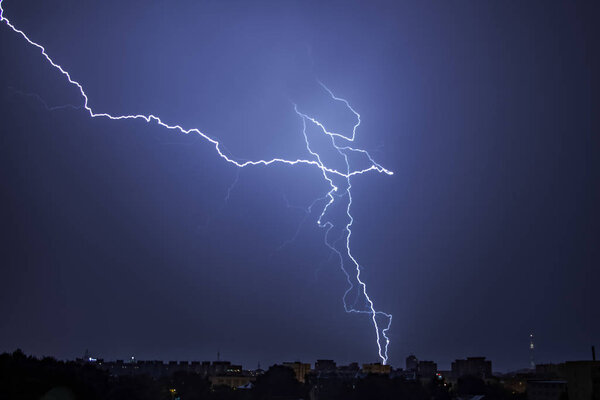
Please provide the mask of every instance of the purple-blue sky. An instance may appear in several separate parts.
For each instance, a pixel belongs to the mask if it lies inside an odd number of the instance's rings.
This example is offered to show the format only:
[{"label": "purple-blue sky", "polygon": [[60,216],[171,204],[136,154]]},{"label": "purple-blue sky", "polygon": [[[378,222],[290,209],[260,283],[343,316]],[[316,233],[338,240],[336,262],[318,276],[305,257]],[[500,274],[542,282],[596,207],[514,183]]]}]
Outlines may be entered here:
[{"label": "purple-blue sky", "polygon": [[[3,0],[4,13],[84,85],[95,111],[117,114],[151,113],[218,138],[230,154],[240,159],[308,157],[293,103],[338,130],[351,130],[354,116],[327,96],[315,81],[320,79],[362,114],[357,143],[396,175],[371,174],[353,179],[353,248],[377,308],[393,314],[389,363],[400,367],[408,354],[437,361],[443,369],[455,358],[485,354],[500,371],[528,366],[528,333],[536,334],[538,362],[589,358],[589,348],[600,336],[594,292],[598,290],[599,191],[597,120],[592,111],[597,103],[597,53],[593,51],[594,7],[586,3],[422,2],[141,2],[39,2]],[[280,166],[244,168],[227,201],[223,201],[239,170],[220,159],[202,137],[181,135],[143,122],[94,119],[79,109],[46,110],[38,99],[21,93],[36,93],[50,105],[82,104],[77,91],[19,36],[0,23],[0,112],[2,123],[0,153],[0,255],[0,352],[20,347],[28,353],[73,359],[86,349],[103,358],[202,360],[222,356],[250,367],[288,360],[336,359],[339,363],[377,361],[375,335],[367,316],[345,314],[341,298],[347,285],[315,222],[319,213],[309,214],[294,242],[278,249],[293,236],[306,215],[301,209],[328,191],[317,168]]]}]

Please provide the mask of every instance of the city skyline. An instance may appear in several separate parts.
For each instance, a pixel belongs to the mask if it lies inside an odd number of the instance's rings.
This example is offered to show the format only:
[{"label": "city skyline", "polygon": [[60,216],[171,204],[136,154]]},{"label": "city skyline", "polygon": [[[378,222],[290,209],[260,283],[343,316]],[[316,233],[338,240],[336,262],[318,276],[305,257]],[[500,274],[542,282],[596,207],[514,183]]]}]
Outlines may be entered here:
[{"label": "city skyline", "polygon": [[[384,365],[380,361],[357,360],[339,363],[334,359],[318,358],[313,360],[291,359],[284,359],[265,364],[259,360],[255,363],[256,368],[238,361],[235,356],[223,357],[220,350],[216,352],[214,357],[176,359],[140,358],[134,354],[110,359],[105,358],[100,354],[96,354],[86,349],[82,357],[77,357],[70,359],[59,359],[63,361],[91,362],[132,364],[141,363],[160,363],[166,366],[172,363],[190,365],[194,363],[211,364],[234,365],[249,371],[265,369],[271,366],[293,364],[297,363],[317,368],[318,362],[331,362],[339,367],[354,365],[361,367],[365,365]],[[489,365],[490,374],[502,374],[536,370],[536,367],[563,363],[566,360],[546,360],[539,362],[530,363],[525,366],[511,370],[500,370],[496,368],[492,369],[493,361],[482,355],[467,355],[453,359],[448,365],[439,363],[435,358],[423,359],[418,358],[415,354],[409,353],[401,365],[388,365],[394,370],[417,371],[425,363],[429,369],[431,364],[435,371],[452,371],[463,367],[456,363],[471,360],[485,360]],[[596,361],[595,345],[591,345],[588,349],[588,358],[581,358]],[[55,357],[51,355],[33,355],[39,357]]]},{"label": "city skyline", "polygon": [[[343,400],[409,398],[423,400],[479,400],[486,397],[509,400],[560,400],[567,397],[573,400],[598,399],[600,378],[600,362],[595,360],[595,349],[591,347],[592,360],[567,361],[555,364],[540,364],[532,368],[504,374],[492,373],[492,362],[484,357],[469,357],[455,360],[450,370],[440,370],[435,362],[419,360],[413,355],[407,357],[405,369],[378,363],[339,365],[334,360],[320,359],[313,364],[298,362],[286,362],[263,369],[245,369],[228,361],[168,361],[118,360],[113,362],[90,357],[88,353],[75,361],[63,362],[47,357],[40,360],[26,355],[21,351],[0,354],[0,368],[7,377],[8,385],[2,385],[2,393],[14,397],[36,397],[41,394],[72,397],[78,396],[117,399],[133,397],[148,400],[186,399],[301,400]],[[62,384],[48,390],[56,381]]]}]

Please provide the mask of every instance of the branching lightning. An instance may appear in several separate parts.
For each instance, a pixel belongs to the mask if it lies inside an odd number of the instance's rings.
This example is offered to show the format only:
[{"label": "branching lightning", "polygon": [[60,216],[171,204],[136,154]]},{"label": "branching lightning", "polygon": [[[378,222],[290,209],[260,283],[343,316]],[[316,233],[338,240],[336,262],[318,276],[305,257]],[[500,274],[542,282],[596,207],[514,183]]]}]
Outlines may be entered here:
[{"label": "branching lightning", "polygon": [[[388,361],[388,348],[390,341],[387,335],[392,321],[392,315],[376,310],[373,302],[367,293],[366,283],[361,279],[361,266],[351,252],[352,227],[354,219],[351,213],[352,202],[351,177],[373,171],[389,175],[394,174],[375,162],[368,151],[352,147],[361,121],[360,114],[353,109],[347,100],[336,96],[326,85],[318,82],[334,101],[342,102],[355,116],[357,121],[353,127],[351,135],[328,131],[324,125],[316,119],[300,111],[297,105],[293,105],[295,112],[301,118],[306,149],[312,158],[291,160],[279,158],[263,160],[236,160],[223,151],[224,146],[218,141],[196,128],[185,129],[180,125],[167,123],[157,116],[151,114],[117,115],[94,111],[88,104],[88,97],[81,83],[73,79],[70,73],[50,57],[43,46],[33,41],[21,30],[15,27],[4,15],[3,0],[0,0],[0,20],[32,46],[40,50],[43,57],[57,70],[66,77],[67,81],[78,89],[83,99],[83,107],[92,118],[102,117],[112,120],[141,119],[148,123],[155,123],[167,129],[177,131],[184,134],[197,134],[214,146],[217,153],[223,160],[240,168],[262,165],[282,164],[291,166],[302,165],[315,167],[320,170],[323,178],[331,188],[326,195],[312,203],[308,209],[309,213],[316,204],[322,201],[326,202],[316,222],[318,226],[325,229],[324,242],[339,259],[341,269],[345,275],[349,286],[343,297],[344,308],[347,313],[370,314],[377,340],[378,354],[384,364]],[[307,124],[312,124],[329,137],[332,146],[345,162],[345,169],[340,170],[326,166],[320,154],[312,148],[307,131]],[[336,204],[344,204],[347,222],[343,228],[341,237],[334,241],[330,240],[329,235],[335,225],[328,217],[328,211]],[[351,153],[359,153],[369,160],[370,165],[366,168],[352,169],[348,157]],[[357,295],[352,305],[348,304],[347,297],[356,287],[365,301],[364,307],[357,306],[359,296]],[[347,263],[353,267],[351,275],[347,268]],[[338,248],[343,241],[343,248]]]}]

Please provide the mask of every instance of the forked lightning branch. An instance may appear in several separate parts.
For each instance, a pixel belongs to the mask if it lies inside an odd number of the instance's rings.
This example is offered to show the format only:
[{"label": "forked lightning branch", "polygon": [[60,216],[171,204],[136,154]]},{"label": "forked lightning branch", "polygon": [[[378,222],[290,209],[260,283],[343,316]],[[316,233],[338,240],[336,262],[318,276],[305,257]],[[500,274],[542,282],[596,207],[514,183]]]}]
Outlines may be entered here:
[{"label": "forked lightning branch", "polygon": [[[388,335],[393,315],[377,310],[367,291],[367,285],[361,277],[361,267],[351,250],[352,227],[354,220],[351,213],[352,201],[352,188],[351,177],[371,172],[393,175],[393,173],[375,162],[366,150],[352,147],[361,121],[360,116],[345,99],[335,96],[333,92],[319,81],[323,88],[334,101],[342,102],[357,119],[350,134],[344,134],[330,131],[318,120],[300,111],[298,106],[294,104],[294,110],[301,120],[306,149],[310,157],[303,159],[292,159],[274,158],[263,160],[239,161],[224,153],[220,142],[196,128],[185,128],[180,125],[165,122],[157,116],[151,114],[115,115],[94,111],[89,105],[89,99],[81,83],[72,78],[72,74],[51,58],[42,45],[32,40],[26,33],[19,29],[4,15],[3,0],[0,0],[0,21],[25,40],[28,44],[37,48],[45,59],[49,63],[64,76],[69,83],[77,88],[83,100],[83,107],[92,118],[106,118],[112,120],[136,119],[157,124],[164,128],[186,134],[197,134],[213,146],[218,156],[226,162],[241,168],[261,165],[265,166],[280,164],[299,167],[305,166],[319,169],[321,177],[331,188],[323,198],[326,202],[316,222],[321,227],[325,229],[325,245],[338,255],[341,269],[345,275],[349,286],[343,297],[344,308],[347,313],[369,314],[375,331],[378,354],[384,364],[388,361],[388,348],[390,341]],[[340,170],[329,166],[324,162],[320,153],[312,147],[307,130],[309,124],[313,125],[318,131],[327,136],[332,149],[336,151],[344,162],[344,168]],[[328,213],[336,204],[344,204],[346,222],[343,227],[342,246],[338,246],[339,238],[333,242],[328,234],[335,226]],[[359,154],[368,160],[368,167],[360,169],[352,168],[349,158],[350,154]],[[356,306],[357,300],[350,304],[347,298],[349,293],[356,288],[365,299],[363,307]]]}]

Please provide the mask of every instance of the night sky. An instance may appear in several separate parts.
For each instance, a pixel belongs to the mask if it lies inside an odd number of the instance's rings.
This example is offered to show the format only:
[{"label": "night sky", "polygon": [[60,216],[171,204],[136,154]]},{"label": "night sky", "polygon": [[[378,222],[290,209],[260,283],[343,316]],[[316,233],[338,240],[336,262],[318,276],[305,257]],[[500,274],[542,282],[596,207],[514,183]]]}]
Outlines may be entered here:
[{"label": "night sky", "polygon": [[[377,309],[393,314],[389,363],[402,367],[407,354],[436,361],[443,370],[456,358],[485,355],[497,371],[527,368],[529,333],[536,334],[536,362],[590,359],[590,344],[599,345],[600,179],[598,101],[597,5],[580,2],[460,2],[182,1],[3,1],[4,14],[83,84],[95,111],[117,114],[155,113],[168,122],[196,128],[219,140],[235,159],[308,158],[294,104],[340,131],[351,131],[355,115],[329,98],[317,79],[347,100],[363,117],[355,143],[396,174],[389,176],[373,173],[353,178],[353,249]],[[182,135],[145,122],[92,119],[84,110],[56,105],[83,105],[79,92],[34,49],[2,22],[0,32],[0,352],[22,348],[26,353],[72,359],[88,351],[106,359],[216,360],[217,355],[250,368],[286,361],[332,358],[339,363],[378,361],[374,330],[367,315],[345,314],[342,299],[347,283],[316,222],[321,207],[307,215],[305,208],[329,190],[318,168],[306,166],[235,167],[219,158],[213,147],[197,135]]]}]

